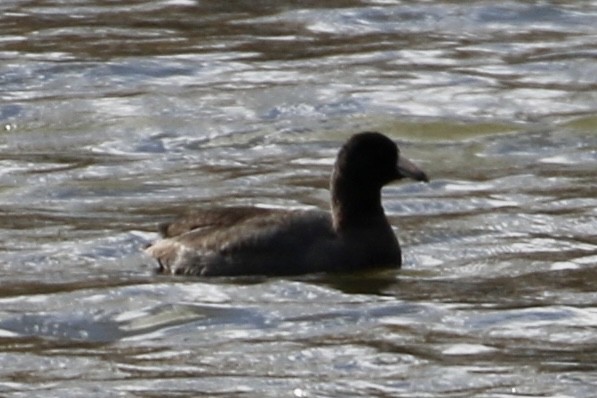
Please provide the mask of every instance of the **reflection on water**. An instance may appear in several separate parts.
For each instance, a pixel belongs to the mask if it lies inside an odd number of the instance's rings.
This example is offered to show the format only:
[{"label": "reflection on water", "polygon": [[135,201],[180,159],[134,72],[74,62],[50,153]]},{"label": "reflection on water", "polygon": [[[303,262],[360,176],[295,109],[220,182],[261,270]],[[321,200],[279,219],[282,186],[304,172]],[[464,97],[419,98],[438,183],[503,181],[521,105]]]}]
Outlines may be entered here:
[{"label": "reflection on water", "polygon": [[[595,175],[597,160],[596,77],[597,8],[594,2],[406,3],[381,1],[265,2],[126,1],[118,4],[84,0],[76,3],[15,1],[0,4],[0,298],[0,393],[4,396],[198,396],[430,396],[560,396],[593,397],[596,381],[595,331],[597,327],[597,259]],[[268,206],[328,208],[327,180],[337,148],[352,132],[377,129],[397,139],[402,150],[432,175],[431,184],[395,184],[384,189],[384,205],[404,247],[405,269],[362,275],[313,275],[292,279],[249,278],[204,280],[155,276],[139,249],[155,238],[155,224],[194,206],[256,204]]]}]

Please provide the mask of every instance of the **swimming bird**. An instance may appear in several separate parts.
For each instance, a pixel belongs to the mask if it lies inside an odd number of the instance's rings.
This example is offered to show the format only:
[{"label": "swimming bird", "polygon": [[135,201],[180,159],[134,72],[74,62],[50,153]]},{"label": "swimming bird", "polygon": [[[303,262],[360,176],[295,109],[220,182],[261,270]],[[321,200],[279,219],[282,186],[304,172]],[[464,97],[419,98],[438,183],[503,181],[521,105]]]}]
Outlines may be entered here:
[{"label": "swimming bird", "polygon": [[331,197],[331,212],[308,210],[287,210],[252,207],[227,207],[192,212],[171,223],[160,225],[162,238],[145,249],[159,264],[158,272],[176,274],[207,276],[231,276],[250,275],[283,276],[322,272],[348,272],[376,268],[401,266],[401,252],[399,243],[385,215],[381,200],[381,188],[392,181],[407,177],[419,181],[428,181],[427,175],[413,163],[401,155],[395,143],[385,135],[375,132],[362,132],[352,136],[339,150],[330,181]]}]

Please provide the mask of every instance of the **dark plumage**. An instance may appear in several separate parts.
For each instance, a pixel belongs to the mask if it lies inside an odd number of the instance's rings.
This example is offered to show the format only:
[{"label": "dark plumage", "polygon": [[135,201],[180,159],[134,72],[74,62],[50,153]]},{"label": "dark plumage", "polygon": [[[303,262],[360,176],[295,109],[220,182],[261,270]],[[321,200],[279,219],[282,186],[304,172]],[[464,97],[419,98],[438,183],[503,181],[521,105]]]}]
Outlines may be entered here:
[{"label": "dark plumage", "polygon": [[257,275],[294,275],[315,272],[353,271],[379,267],[401,267],[401,253],[398,241],[385,215],[381,202],[381,190],[383,186],[395,180],[407,177],[420,181],[428,181],[426,174],[400,155],[394,142],[380,133],[364,132],[352,136],[339,151],[331,179],[331,214],[320,211],[291,211],[246,207],[220,208],[191,213],[173,222],[159,227],[163,238],[147,248],[146,252],[158,260],[160,272],[208,276]]}]

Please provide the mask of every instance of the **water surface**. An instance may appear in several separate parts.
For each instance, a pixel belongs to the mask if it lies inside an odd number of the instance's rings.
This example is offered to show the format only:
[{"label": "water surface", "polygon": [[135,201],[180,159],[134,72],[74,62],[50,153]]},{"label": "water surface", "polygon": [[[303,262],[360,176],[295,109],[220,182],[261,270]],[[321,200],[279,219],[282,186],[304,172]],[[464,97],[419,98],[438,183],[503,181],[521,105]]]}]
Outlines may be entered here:
[{"label": "water surface", "polygon": [[[426,2],[370,1],[204,3],[192,1],[15,1],[0,4],[0,394],[9,397],[56,396],[284,396],[517,397],[524,396],[593,397],[597,384],[597,177],[597,4],[593,1]],[[403,246],[404,269],[363,275],[313,275],[297,278],[194,279],[158,276],[140,249],[156,237],[155,225],[191,207],[247,204],[264,206],[327,209],[327,181],[337,149],[348,136],[361,130],[378,130],[397,140],[403,152],[429,173],[431,184],[400,183],[384,188],[384,205]]]}]

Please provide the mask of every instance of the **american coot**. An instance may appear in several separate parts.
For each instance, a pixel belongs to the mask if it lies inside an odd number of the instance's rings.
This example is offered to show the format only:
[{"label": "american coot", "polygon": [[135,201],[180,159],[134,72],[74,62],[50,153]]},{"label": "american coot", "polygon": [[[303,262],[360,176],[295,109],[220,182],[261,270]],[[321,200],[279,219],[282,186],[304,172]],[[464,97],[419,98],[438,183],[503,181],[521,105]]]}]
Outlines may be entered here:
[{"label": "american coot", "polygon": [[317,272],[353,271],[381,267],[401,267],[401,253],[398,241],[385,215],[381,202],[381,188],[392,181],[406,177],[419,181],[428,181],[426,174],[405,158],[400,156],[396,144],[384,135],[374,132],[364,132],[352,136],[339,151],[331,179],[331,213],[319,211],[296,211],[243,207],[213,209],[191,213],[171,223],[159,226],[163,238],[147,248],[146,252],[158,260],[160,272],[166,273],[211,276],[257,275],[293,275]]}]

